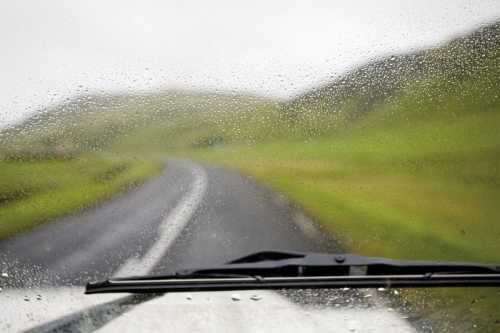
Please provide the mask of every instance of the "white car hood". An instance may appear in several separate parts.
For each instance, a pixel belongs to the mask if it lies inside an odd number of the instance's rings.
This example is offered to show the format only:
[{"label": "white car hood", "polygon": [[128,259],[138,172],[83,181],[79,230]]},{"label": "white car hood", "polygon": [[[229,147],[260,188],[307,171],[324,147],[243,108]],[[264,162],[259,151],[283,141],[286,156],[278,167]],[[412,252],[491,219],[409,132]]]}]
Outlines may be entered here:
[{"label": "white car hood", "polygon": [[[172,293],[154,298],[129,307],[117,314],[104,315],[104,320],[96,326],[95,320],[90,320],[92,315],[89,311],[97,306],[122,299],[129,294],[108,294],[84,295],[82,288],[62,288],[40,292],[42,300],[37,300],[35,293],[16,291],[12,292],[4,291],[0,298],[3,318],[0,331],[15,332],[28,330],[39,331],[50,331],[56,328],[69,329],[63,324],[76,315],[83,319],[78,323],[78,331],[114,332],[275,332],[416,332],[409,322],[396,312],[377,300],[375,295],[371,300],[376,305],[371,307],[346,307],[345,303],[331,306],[311,305],[301,305],[278,293],[271,291]],[[252,300],[253,295],[258,295],[259,300]],[[29,301],[24,300],[25,295],[29,297]]]}]

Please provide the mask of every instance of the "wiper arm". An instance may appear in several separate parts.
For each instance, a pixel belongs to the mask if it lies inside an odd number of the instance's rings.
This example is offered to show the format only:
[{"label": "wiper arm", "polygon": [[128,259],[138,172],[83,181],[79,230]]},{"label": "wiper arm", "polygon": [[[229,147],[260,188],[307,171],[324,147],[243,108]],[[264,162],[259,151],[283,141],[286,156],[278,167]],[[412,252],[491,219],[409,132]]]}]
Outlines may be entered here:
[{"label": "wiper arm", "polygon": [[330,288],[352,287],[357,288],[382,287],[424,287],[457,286],[500,286],[500,266],[466,263],[411,261],[399,261],[381,258],[364,257],[356,254],[334,254],[300,253],[277,251],[264,251],[251,254],[221,265],[199,268],[180,269],[175,274],[117,278],[95,282],[88,282],[85,294],[117,292],[150,293],[193,291],[214,291],[252,289]]}]

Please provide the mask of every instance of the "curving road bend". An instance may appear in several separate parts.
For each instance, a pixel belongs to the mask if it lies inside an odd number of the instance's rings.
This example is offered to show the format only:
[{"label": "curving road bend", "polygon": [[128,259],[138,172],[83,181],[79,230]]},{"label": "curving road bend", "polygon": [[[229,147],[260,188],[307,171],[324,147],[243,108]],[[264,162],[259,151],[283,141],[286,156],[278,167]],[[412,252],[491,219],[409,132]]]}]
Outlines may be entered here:
[{"label": "curving road bend", "polygon": [[166,161],[162,173],[133,191],[109,200],[98,206],[63,218],[0,243],[0,259],[4,267],[10,271],[13,278],[8,282],[12,288],[46,285],[80,285],[92,280],[116,276],[168,273],[182,267],[218,264],[254,251],[273,249],[312,252],[342,252],[340,246],[320,227],[312,223],[299,211],[271,190],[249,178],[226,169],[199,164],[188,160]]}]

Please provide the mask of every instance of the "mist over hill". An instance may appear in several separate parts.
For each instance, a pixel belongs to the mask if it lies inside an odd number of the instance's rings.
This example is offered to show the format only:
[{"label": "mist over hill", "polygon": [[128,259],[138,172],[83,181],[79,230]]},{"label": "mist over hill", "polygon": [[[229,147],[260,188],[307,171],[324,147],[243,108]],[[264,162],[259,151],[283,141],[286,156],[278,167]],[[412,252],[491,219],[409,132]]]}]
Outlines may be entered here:
[{"label": "mist over hill", "polygon": [[[472,102],[484,103],[483,112],[491,111],[499,105],[497,93],[500,80],[500,25],[498,23],[478,30],[468,35],[454,40],[440,47],[402,55],[395,55],[363,66],[332,83],[313,90],[287,103],[287,110],[291,117],[307,117],[308,112],[312,111],[327,114],[335,114],[334,118],[337,122],[336,127],[340,127],[350,123],[374,116],[374,112],[392,104],[391,110],[399,107],[406,117],[422,111],[421,118],[429,115],[425,113],[431,103],[431,108],[443,113],[447,103],[456,98],[465,104]],[[454,112],[463,112],[464,108],[459,106]],[[407,102],[413,102],[413,106],[405,108]]]},{"label": "mist over hill", "polygon": [[100,150],[122,136],[127,136],[141,129],[160,123],[167,125],[175,120],[184,119],[198,119],[208,121],[223,112],[234,113],[249,112],[263,105],[269,105],[270,101],[256,96],[221,93],[199,93],[183,91],[166,91],[161,93],[132,95],[122,94],[104,94],[100,95],[90,94],[78,96],[51,109],[42,110],[22,123],[3,130],[1,134],[2,148],[4,154],[27,155],[50,155],[54,153],[54,149],[62,144],[71,147],[71,151],[82,150],[96,151]]},{"label": "mist over hill", "polygon": [[[499,107],[498,88],[500,84],[500,24],[496,23],[436,48],[403,55],[395,55],[362,66],[334,82],[287,101],[279,101],[257,96],[228,93],[202,93],[182,91],[168,91],[156,93],[131,95],[123,94],[81,94],[53,108],[43,109],[22,123],[3,130],[0,138],[2,154],[19,156],[71,154],[83,150],[97,151],[124,140],[132,147],[142,150],[140,140],[145,147],[167,153],[169,149],[190,148],[202,142],[256,142],[288,138],[310,138],[337,135],[361,126],[395,126],[406,123],[411,119],[412,123],[435,121],[452,112],[455,116],[472,116],[478,112],[495,112]],[[154,138],[153,133],[162,135]]]}]

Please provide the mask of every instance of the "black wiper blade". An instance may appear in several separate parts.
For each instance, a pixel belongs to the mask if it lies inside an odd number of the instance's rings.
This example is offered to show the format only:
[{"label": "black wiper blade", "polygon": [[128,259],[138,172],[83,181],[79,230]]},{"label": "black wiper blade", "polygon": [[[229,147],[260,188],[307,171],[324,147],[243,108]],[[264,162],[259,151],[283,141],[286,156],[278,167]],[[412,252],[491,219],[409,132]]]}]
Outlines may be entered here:
[{"label": "black wiper blade", "polygon": [[355,254],[336,254],[302,253],[275,251],[264,251],[251,254],[231,261],[225,264],[209,267],[180,269],[174,274],[117,278],[101,281],[87,283],[85,294],[116,292],[154,293],[190,291],[214,291],[252,289],[328,288],[338,288],[351,287],[358,288],[381,287],[429,287],[452,286],[500,286],[500,266],[466,263],[413,261],[399,261],[382,258],[366,257]]}]

